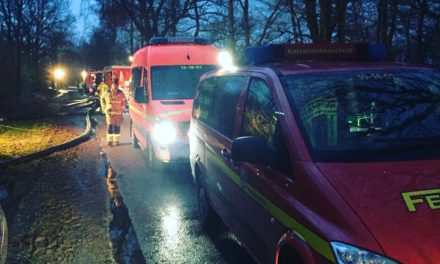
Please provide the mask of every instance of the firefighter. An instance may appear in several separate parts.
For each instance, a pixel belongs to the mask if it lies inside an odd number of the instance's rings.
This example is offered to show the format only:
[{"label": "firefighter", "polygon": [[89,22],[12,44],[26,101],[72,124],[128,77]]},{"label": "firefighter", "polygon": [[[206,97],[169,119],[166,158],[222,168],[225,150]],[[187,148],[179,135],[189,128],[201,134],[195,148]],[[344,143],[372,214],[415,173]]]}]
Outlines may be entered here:
[{"label": "firefighter", "polygon": [[127,103],[125,96],[123,92],[119,87],[119,80],[115,77],[112,82],[111,88],[107,89],[104,93],[102,100],[102,108],[106,117],[106,122],[108,127],[107,134],[107,144],[110,146],[114,145],[117,146],[119,145],[120,131],[120,127],[122,123],[123,119],[123,112],[126,107]]},{"label": "firefighter", "polygon": [[104,113],[104,110],[102,101],[104,97],[105,92],[109,89],[109,87],[105,81],[106,80],[102,80],[97,89],[95,94],[99,97],[100,102],[101,112]]}]

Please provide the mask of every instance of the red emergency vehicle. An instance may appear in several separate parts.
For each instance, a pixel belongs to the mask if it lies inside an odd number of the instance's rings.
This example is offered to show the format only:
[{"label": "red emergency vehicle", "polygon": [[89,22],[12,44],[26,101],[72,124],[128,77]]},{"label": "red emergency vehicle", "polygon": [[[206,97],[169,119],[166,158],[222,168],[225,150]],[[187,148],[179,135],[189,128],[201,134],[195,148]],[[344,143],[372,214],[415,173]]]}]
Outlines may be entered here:
[{"label": "red emergency vehicle", "polygon": [[82,86],[83,90],[84,93],[90,95],[94,95],[97,87],[101,81],[103,77],[103,72],[101,71],[87,70],[86,73]]},{"label": "red emergency vehicle", "polygon": [[95,82],[96,72],[92,70],[87,70],[85,76],[85,77],[82,84],[82,89],[85,95],[86,94],[90,94],[90,90],[93,86],[94,82]]},{"label": "red emergency vehicle", "polygon": [[131,69],[131,79],[129,101],[129,107],[131,131],[133,146],[140,146],[146,153],[148,165],[153,169],[162,163],[166,163],[178,161],[187,161],[189,156],[188,140],[187,136],[195,87],[201,75],[216,68],[218,50],[213,45],[209,45],[206,40],[198,38],[153,38],[148,46],[142,48],[134,54]]},{"label": "red emergency vehicle", "polygon": [[120,86],[123,90],[126,96],[128,96],[128,92],[130,76],[130,66],[113,65],[109,66],[105,66],[103,70],[104,80],[110,88],[112,84],[112,79],[114,78],[118,78]]},{"label": "red emergency vehicle", "polygon": [[204,227],[213,227],[219,216],[260,263],[383,263],[434,264],[440,262],[440,120],[440,72],[430,67],[380,61],[386,55],[381,45],[271,45],[247,50],[252,66],[211,72],[203,75],[196,90],[190,132],[190,161],[192,173],[197,184],[199,216]]}]

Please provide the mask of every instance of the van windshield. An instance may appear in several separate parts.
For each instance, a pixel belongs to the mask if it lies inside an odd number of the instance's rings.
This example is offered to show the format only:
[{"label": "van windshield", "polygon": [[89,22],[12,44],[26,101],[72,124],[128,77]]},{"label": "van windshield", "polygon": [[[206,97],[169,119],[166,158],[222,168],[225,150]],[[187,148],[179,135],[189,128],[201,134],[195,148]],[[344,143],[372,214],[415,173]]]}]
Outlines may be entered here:
[{"label": "van windshield", "polygon": [[216,65],[181,65],[177,66],[155,66],[151,67],[151,78],[152,96],[153,100],[192,99],[194,96],[195,88],[201,75],[216,68]]},{"label": "van windshield", "polygon": [[282,77],[288,99],[293,109],[314,160],[326,162],[433,159],[440,158],[440,72],[428,70],[420,71],[413,70],[387,71],[378,71],[331,73],[325,73],[309,75],[292,75]]}]

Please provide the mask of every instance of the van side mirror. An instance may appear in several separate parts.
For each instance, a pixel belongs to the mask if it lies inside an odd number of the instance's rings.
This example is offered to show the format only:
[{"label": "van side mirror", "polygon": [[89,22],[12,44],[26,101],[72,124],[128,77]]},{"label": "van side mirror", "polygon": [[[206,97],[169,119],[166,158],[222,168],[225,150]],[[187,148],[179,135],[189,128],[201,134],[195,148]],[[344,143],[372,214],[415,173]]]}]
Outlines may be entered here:
[{"label": "van side mirror", "polygon": [[143,87],[141,86],[139,86],[135,88],[135,90],[134,99],[136,103],[148,103],[148,96],[145,91]]},{"label": "van side mirror", "polygon": [[247,136],[245,137],[239,137],[233,140],[231,150],[231,159],[238,161],[242,161],[262,165],[273,165],[273,157],[275,157],[275,154],[273,150],[269,148],[266,139],[260,136]]}]

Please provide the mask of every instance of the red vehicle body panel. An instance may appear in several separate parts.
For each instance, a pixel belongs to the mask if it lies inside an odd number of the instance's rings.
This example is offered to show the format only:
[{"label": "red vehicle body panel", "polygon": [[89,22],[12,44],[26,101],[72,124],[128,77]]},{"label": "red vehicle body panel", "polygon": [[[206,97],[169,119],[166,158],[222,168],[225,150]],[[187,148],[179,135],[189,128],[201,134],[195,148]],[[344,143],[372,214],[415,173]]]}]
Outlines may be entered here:
[{"label": "red vehicle body panel", "polygon": [[[387,162],[373,163],[335,164],[319,164],[318,167],[359,216],[382,247],[386,255],[391,256],[403,263],[435,263],[440,260],[440,229],[433,227],[433,223],[440,223],[440,213],[429,208],[426,201],[416,205],[416,212],[409,212],[406,204],[401,194],[405,192],[440,188],[440,162],[428,161]],[[436,204],[440,208],[440,195],[437,194]],[[408,241],[405,243],[396,243],[396,241]],[[430,260],[425,257],[430,255]]]}]

